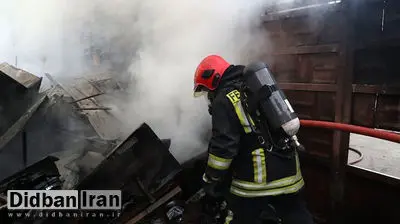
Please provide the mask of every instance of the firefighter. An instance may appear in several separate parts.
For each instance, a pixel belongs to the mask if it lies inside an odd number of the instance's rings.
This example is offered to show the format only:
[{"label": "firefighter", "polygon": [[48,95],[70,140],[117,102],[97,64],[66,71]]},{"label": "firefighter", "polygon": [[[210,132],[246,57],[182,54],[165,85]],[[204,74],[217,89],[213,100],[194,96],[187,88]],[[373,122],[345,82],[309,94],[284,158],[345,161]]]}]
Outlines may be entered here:
[{"label": "firefighter", "polygon": [[311,214],[307,210],[300,193],[304,186],[304,181],[302,177],[298,156],[295,149],[292,158],[281,156],[272,148],[266,148],[264,143],[261,147],[256,136],[249,127],[254,123],[251,116],[245,111],[240,100],[240,93],[239,89],[242,83],[241,78],[245,66],[237,65],[232,65],[218,55],[209,55],[203,59],[196,69],[194,80],[194,96],[198,97],[202,95],[206,95],[209,103],[209,112],[212,117],[212,136],[209,144],[207,165],[203,177],[204,189],[209,196],[216,197],[225,197],[231,210],[226,218],[226,223],[264,223],[266,219],[276,223],[295,224],[304,224],[313,223]]}]

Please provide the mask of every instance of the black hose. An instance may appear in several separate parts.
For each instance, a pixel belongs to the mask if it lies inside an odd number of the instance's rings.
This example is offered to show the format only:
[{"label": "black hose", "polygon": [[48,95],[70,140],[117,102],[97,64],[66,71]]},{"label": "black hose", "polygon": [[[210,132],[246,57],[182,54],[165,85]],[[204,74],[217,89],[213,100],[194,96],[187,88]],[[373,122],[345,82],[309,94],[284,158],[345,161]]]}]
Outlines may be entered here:
[{"label": "black hose", "polygon": [[348,164],[353,165],[361,161],[362,161],[364,156],[362,152],[353,148],[349,147],[349,150],[354,152],[359,155],[359,158],[358,158],[354,161],[348,163]]}]

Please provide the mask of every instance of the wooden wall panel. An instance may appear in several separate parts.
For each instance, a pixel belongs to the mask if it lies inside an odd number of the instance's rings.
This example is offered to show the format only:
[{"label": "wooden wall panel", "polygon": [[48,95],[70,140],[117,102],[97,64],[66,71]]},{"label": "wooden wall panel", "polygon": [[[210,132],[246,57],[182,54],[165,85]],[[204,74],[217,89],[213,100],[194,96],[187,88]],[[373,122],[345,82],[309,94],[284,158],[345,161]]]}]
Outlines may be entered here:
[{"label": "wooden wall panel", "polygon": [[336,83],[338,71],[339,64],[338,63],[338,58],[339,58],[337,54],[331,54],[333,53],[329,54],[318,54],[310,55],[310,59],[312,68],[312,74],[311,81],[312,83],[331,84]]},{"label": "wooden wall panel", "polygon": [[334,112],[335,107],[334,103],[336,99],[336,97],[334,93],[322,92],[318,92],[317,95],[317,99],[318,111],[316,119],[318,120],[329,121],[334,121],[335,119],[335,110]]},{"label": "wooden wall panel", "polygon": [[400,51],[400,47],[387,46],[389,47],[374,47],[362,49],[357,51],[355,55],[355,59],[354,82],[352,83],[358,84],[381,85],[385,84],[387,85],[391,85],[395,84],[400,85],[400,68],[398,60],[398,52]]},{"label": "wooden wall panel", "polygon": [[358,125],[374,128],[377,128],[400,131],[400,94],[387,95],[378,93],[353,93],[353,100],[354,102],[352,110],[352,123]]},{"label": "wooden wall panel", "polygon": [[384,27],[383,33],[384,35],[384,39],[390,39],[394,38],[398,39],[400,36],[400,28],[399,30],[400,24],[400,1],[396,0],[388,0],[386,4],[385,10]]},{"label": "wooden wall panel", "polygon": [[[301,119],[323,120],[330,121],[334,121],[334,111],[335,93],[331,92],[323,92],[301,91],[286,90],[285,93],[299,117]],[[326,159],[330,157],[333,140],[333,131],[302,127],[299,133],[299,139],[306,148],[306,153]]]},{"label": "wooden wall panel", "polygon": [[356,28],[355,37],[358,42],[367,43],[377,39],[380,37],[382,30],[382,17],[383,13],[384,1],[383,0],[379,1],[372,1],[368,3],[360,4],[357,5],[357,16],[355,22],[355,30]]},{"label": "wooden wall panel", "polygon": [[[266,57],[268,61],[270,68],[279,84],[283,87],[284,91],[300,119],[307,119],[331,121],[335,121],[335,113],[336,85],[340,72],[340,57],[338,43],[341,36],[339,18],[340,12],[336,9],[328,11],[321,8],[316,8],[312,7],[308,10],[316,10],[311,13],[308,11],[303,14],[295,12],[289,14],[291,16],[284,16],[274,20],[272,15],[264,24],[274,48],[270,55]],[[319,130],[302,127],[299,133],[300,141],[304,144],[307,149],[306,153],[325,159],[329,159],[331,155],[333,140],[333,131],[325,130]],[[308,3],[315,4],[315,1]]]},{"label": "wooden wall panel", "polygon": [[353,83],[357,87],[353,91],[354,104],[352,110],[352,123],[374,128],[378,128],[394,130],[400,130],[400,69],[398,57],[398,53],[400,49],[400,15],[400,1],[394,0],[370,0],[357,5],[357,14],[355,28],[357,48],[354,55],[354,78]]},{"label": "wooden wall panel", "polygon": [[376,95],[372,94],[358,93],[357,94],[353,94],[352,117],[352,123],[356,125],[364,126],[369,127],[373,127],[374,125],[374,113],[376,101]]},{"label": "wooden wall panel", "polygon": [[378,128],[400,131],[400,95],[394,95],[388,96],[383,95],[378,98],[377,105],[376,114],[375,127]]},{"label": "wooden wall panel", "polygon": [[277,81],[284,83],[305,83],[328,84],[332,84],[336,83],[337,79],[337,74],[339,66],[338,63],[338,55],[335,53],[314,53],[316,54],[288,55],[279,55],[275,56],[274,60],[271,66],[271,69],[276,77]]},{"label": "wooden wall panel", "polygon": [[312,92],[302,91],[292,91],[288,90],[284,92],[288,99],[291,103],[293,108],[301,119],[312,119],[315,117],[316,107],[315,108],[316,100],[316,93]]},{"label": "wooden wall panel", "polygon": [[307,201],[307,206],[310,211],[314,217],[317,224],[327,223],[328,217],[330,213],[330,203],[321,203],[321,201],[330,202],[330,192],[329,181],[329,175],[330,171],[328,166],[322,166],[311,159],[300,156],[301,162],[302,173],[304,177],[306,183],[305,190],[305,194]]},{"label": "wooden wall panel", "polygon": [[287,97],[291,103],[294,109],[298,115],[301,119],[309,119],[330,121],[334,121],[334,107],[335,97],[334,93],[326,92],[299,91],[286,90],[285,93]]},{"label": "wooden wall panel", "polygon": [[[300,9],[266,15],[264,22],[274,48],[267,61],[278,82],[301,119],[307,119],[342,122],[371,127],[389,128],[396,130],[400,128],[400,68],[397,55],[400,50],[400,21],[400,0],[385,0],[344,1],[340,4],[332,4],[328,7],[307,7],[321,2],[309,0],[296,2],[296,4],[309,5]],[[307,149],[302,155],[312,159],[304,161],[304,173],[307,183],[312,183],[307,191],[313,214],[322,213],[325,218],[333,218],[327,223],[354,223],[340,220],[343,215],[343,202],[353,203],[349,208],[358,212],[357,207],[364,203],[366,208],[373,202],[362,201],[348,194],[344,199],[345,177],[344,169],[347,165],[347,155],[349,135],[343,132],[301,127],[298,137]],[[322,166],[314,164],[321,159],[328,162],[329,170],[322,170]],[[363,182],[351,176],[357,186]],[[346,192],[357,193],[356,188],[351,187]],[[369,188],[375,183],[383,183],[378,180],[371,180]],[[358,196],[368,198],[368,192],[363,192]],[[312,193],[321,194],[321,198],[315,197]],[[370,214],[375,218],[380,215]],[[361,216],[360,212],[355,219]],[[399,87],[386,87],[394,85]]]},{"label": "wooden wall panel", "polygon": [[302,127],[299,132],[298,136],[301,142],[305,147],[307,155],[308,154],[323,159],[328,159],[332,156],[331,155],[333,140],[333,131],[329,130],[323,130],[316,128],[310,128]]}]

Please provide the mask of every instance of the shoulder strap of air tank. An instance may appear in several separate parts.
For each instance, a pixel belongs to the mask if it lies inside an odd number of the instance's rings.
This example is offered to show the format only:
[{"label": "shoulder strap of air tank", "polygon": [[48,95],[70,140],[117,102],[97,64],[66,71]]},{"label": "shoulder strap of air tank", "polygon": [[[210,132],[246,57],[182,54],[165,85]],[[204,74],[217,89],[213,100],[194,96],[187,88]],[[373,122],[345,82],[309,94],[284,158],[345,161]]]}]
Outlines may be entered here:
[{"label": "shoulder strap of air tank", "polygon": [[238,89],[238,91],[240,95],[240,99],[245,115],[246,116],[248,120],[252,120],[253,122],[250,123],[251,128],[254,133],[259,133],[259,129],[257,125],[258,121],[258,117],[256,117],[252,116],[255,118],[254,120],[252,119],[251,118],[250,112],[248,106],[248,101],[247,96],[245,90],[246,87],[243,83]]},{"label": "shoulder strap of air tank", "polygon": [[284,155],[280,153],[274,152],[273,149],[274,146],[271,144],[266,142],[264,136],[263,132],[260,126],[260,120],[259,116],[256,115],[258,114],[251,114],[248,108],[247,96],[245,92],[245,87],[244,85],[239,88],[240,99],[245,115],[249,121],[251,119],[250,115],[255,118],[254,120],[254,124],[250,124],[253,132],[256,134],[258,143],[259,144],[270,154],[279,157],[286,159],[291,159],[291,156]]},{"label": "shoulder strap of air tank", "polygon": [[[248,106],[248,102],[247,95],[245,91],[246,86],[245,85],[241,85],[241,86],[238,90],[240,95],[240,99],[243,109],[245,115],[248,120],[252,120],[253,121],[250,125],[252,131],[255,135],[256,137],[255,141],[256,140],[261,147],[265,148],[269,151],[271,151],[272,147],[267,145],[267,144],[264,138],[259,125],[259,118],[255,113],[254,115],[250,113]],[[255,119],[251,119],[252,116]]]}]

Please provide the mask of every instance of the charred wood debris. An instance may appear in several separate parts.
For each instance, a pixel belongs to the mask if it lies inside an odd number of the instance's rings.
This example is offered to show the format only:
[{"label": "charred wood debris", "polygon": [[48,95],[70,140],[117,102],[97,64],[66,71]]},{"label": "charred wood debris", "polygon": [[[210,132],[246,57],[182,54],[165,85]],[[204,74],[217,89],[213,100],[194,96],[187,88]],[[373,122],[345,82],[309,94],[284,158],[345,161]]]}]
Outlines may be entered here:
[{"label": "charred wood debris", "polygon": [[[52,85],[46,90],[41,90],[42,78],[3,62],[0,67],[0,220],[7,219],[7,190],[42,190],[59,189],[68,190],[72,189],[83,190],[122,190],[122,207],[120,217],[108,218],[57,219],[57,222],[70,223],[222,223],[224,209],[220,209],[221,203],[209,200],[201,189],[201,177],[204,166],[204,156],[181,164],[174,157],[170,152],[170,140],[159,138],[149,125],[144,123],[127,137],[122,137],[118,128],[122,121],[112,114],[112,108],[103,105],[101,100],[109,94],[122,93],[125,89],[123,83],[111,73],[97,74],[77,79],[67,85],[57,81],[52,75],[46,74]],[[55,221],[50,217],[32,220],[6,220],[15,223],[51,223]]]}]

